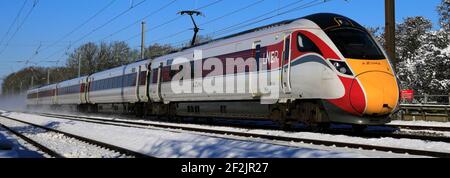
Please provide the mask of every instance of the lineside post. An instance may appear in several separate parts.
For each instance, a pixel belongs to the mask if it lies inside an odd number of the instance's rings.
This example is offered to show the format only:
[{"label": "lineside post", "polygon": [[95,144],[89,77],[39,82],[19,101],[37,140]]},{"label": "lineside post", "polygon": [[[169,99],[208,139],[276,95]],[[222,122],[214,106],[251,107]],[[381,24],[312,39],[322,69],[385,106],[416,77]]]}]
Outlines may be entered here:
[{"label": "lineside post", "polygon": [[47,85],[50,85],[50,68],[48,68],[47,71]]},{"label": "lineside post", "polygon": [[77,58],[78,56],[78,78],[82,77],[81,76],[81,59],[80,54],[79,52]]},{"label": "lineside post", "polygon": [[145,57],[145,22],[144,20],[141,24],[142,28],[141,26],[141,59],[144,59]]},{"label": "lineside post", "polygon": [[395,72],[397,63],[396,57],[395,44],[395,30],[396,26],[395,19],[395,0],[385,0],[385,36],[386,44],[385,44],[388,55],[392,63]]}]

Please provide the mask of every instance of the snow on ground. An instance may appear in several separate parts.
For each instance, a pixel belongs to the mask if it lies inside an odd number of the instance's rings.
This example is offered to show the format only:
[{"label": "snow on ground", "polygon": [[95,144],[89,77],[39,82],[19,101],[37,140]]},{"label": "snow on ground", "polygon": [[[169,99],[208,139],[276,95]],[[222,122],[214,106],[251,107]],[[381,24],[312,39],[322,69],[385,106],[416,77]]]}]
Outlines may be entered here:
[{"label": "snow on ground", "polygon": [[37,152],[37,148],[32,147],[31,145],[27,144],[23,140],[19,140],[11,136],[11,135],[12,134],[5,130],[1,127],[0,128],[0,158],[41,158],[44,156],[43,155]]},{"label": "snow on ground", "polygon": [[72,121],[20,113],[6,113],[4,114],[17,119],[22,119],[40,125],[44,125],[74,134],[97,140],[157,157],[168,157],[172,158],[176,157],[189,158],[287,158],[312,158],[342,158],[355,157],[359,158],[366,157],[409,157],[406,155],[401,155],[375,151],[368,151],[343,148],[337,148],[297,143],[292,143],[288,145],[264,142],[259,139],[255,139],[245,138],[246,140],[222,136],[214,136],[184,131],[155,128],[134,128],[96,124],[77,121]]},{"label": "snow on ground", "polygon": [[39,143],[60,154],[65,157],[72,158],[87,158],[106,157],[111,158],[120,157],[121,154],[108,150],[98,147],[94,145],[87,144],[76,139],[65,136],[64,135],[52,132],[48,132],[42,129],[31,126],[21,123],[2,118],[0,118],[0,123],[21,133]]}]

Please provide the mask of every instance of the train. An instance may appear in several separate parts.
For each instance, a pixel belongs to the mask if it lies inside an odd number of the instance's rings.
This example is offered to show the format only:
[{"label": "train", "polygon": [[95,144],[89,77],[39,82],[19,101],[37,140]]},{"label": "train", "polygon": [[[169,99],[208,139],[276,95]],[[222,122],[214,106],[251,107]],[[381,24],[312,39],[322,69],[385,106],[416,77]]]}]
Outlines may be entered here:
[{"label": "train", "polygon": [[[386,53],[372,35],[362,26],[355,21],[342,15],[327,13],[319,13],[300,18],[280,22],[245,31],[179,50],[166,55],[150,59],[145,59],[126,65],[66,81],[29,90],[27,94],[27,105],[31,107],[67,108],[84,112],[108,112],[131,113],[140,116],[148,115],[175,118],[185,117],[271,120],[286,128],[300,122],[313,127],[326,127],[333,123],[349,124],[358,127],[373,125],[382,125],[390,122],[392,113],[398,108],[399,98],[399,87],[396,75]],[[219,92],[205,92],[212,82],[222,84],[229,80],[233,85],[215,87]],[[257,76],[267,76],[263,80],[270,85],[260,87]],[[237,92],[237,85],[240,81],[245,85],[244,90]],[[266,101],[268,93],[277,96]],[[270,87],[278,89],[270,92],[263,92]]]}]

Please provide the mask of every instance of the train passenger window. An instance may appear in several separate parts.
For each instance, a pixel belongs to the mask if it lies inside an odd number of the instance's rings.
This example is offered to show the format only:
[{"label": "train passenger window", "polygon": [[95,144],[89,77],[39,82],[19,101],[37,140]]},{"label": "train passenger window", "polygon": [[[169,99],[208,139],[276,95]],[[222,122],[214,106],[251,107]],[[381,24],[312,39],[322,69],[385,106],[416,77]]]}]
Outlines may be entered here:
[{"label": "train passenger window", "polygon": [[123,87],[127,87],[128,85],[128,81],[129,77],[127,75],[123,75]]},{"label": "train passenger window", "polygon": [[117,88],[116,85],[116,83],[117,77],[113,77],[111,80],[111,88]]},{"label": "train passenger window", "polygon": [[130,74],[131,76],[130,86],[135,86],[137,81],[137,73],[132,73],[134,74]]},{"label": "train passenger window", "polygon": [[101,88],[101,80],[97,81],[95,83],[96,87],[95,85],[96,90],[100,90]]},{"label": "train passenger window", "polygon": [[128,81],[127,86],[132,86],[133,79],[133,75],[132,74],[128,74],[128,76],[127,74],[128,79],[127,83]]},{"label": "train passenger window", "polygon": [[297,38],[297,47],[299,51],[304,53],[311,52],[316,53],[322,55],[321,51],[320,50],[314,42],[306,36],[301,33],[298,33]]},{"label": "train passenger window", "polygon": [[116,88],[120,88],[121,87],[122,77],[124,76],[118,76],[117,78],[116,76],[115,84]]},{"label": "train passenger window", "polygon": [[106,79],[105,82],[104,86],[105,84],[104,88],[105,86],[105,89],[110,89],[110,84],[109,86],[110,80],[111,79]]},{"label": "train passenger window", "polygon": [[98,91],[99,90],[102,90],[103,88],[103,82],[104,84],[103,80],[99,80],[96,87]]},{"label": "train passenger window", "polygon": [[147,72],[145,71],[141,71],[139,75],[139,85],[145,85],[146,84]]},{"label": "train passenger window", "polygon": [[130,74],[126,75],[125,76],[125,80],[126,78],[125,85],[127,87],[131,86],[131,79],[132,81],[131,76]]},{"label": "train passenger window", "polygon": [[116,88],[115,85],[115,81],[116,77],[112,77],[114,78],[110,78],[109,81],[109,88],[113,89]]},{"label": "train passenger window", "polygon": [[133,74],[129,74],[128,77],[128,86],[132,86],[133,84]]},{"label": "train passenger window", "polygon": [[102,80],[101,81],[101,88],[102,90],[106,89],[106,80],[104,79]]}]

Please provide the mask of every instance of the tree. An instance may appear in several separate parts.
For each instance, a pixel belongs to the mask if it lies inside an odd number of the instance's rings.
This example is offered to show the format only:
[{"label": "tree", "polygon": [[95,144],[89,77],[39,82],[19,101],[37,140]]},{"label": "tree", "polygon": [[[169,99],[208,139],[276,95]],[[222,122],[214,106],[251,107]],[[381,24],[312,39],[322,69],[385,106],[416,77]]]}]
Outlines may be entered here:
[{"label": "tree", "polygon": [[176,49],[169,45],[161,45],[157,43],[150,45],[147,49],[146,47],[145,57],[149,59],[152,59],[161,56],[165,55],[175,50]]},{"label": "tree", "polygon": [[135,55],[132,54],[137,52],[132,50],[131,49],[128,44],[122,41],[120,42],[114,42],[110,44],[110,48],[112,57],[112,60],[115,65],[115,66],[122,65],[135,61],[137,59],[137,54],[133,54]]},{"label": "tree", "polygon": [[421,93],[440,95],[448,93],[450,88],[450,52],[442,49],[437,46],[433,39],[437,38],[438,33],[430,32],[421,38],[424,42],[418,51],[414,59],[412,59],[416,61],[416,78],[413,83],[415,87]]},{"label": "tree", "polygon": [[449,18],[450,4],[450,0],[442,0],[441,4],[438,6],[437,10],[439,17],[439,23],[441,28],[442,29],[437,32],[438,34],[438,38],[434,39],[436,40],[435,42],[439,47],[444,48],[450,43],[450,35],[448,34],[450,30],[450,22]]},{"label": "tree", "polygon": [[[402,88],[412,88],[416,87],[416,83],[418,79],[416,68],[417,64],[417,55],[422,54],[418,51],[423,44],[423,40],[427,33],[432,27],[432,22],[424,17],[419,16],[415,17],[411,17],[405,18],[403,23],[397,25],[396,34],[396,59],[398,60],[397,67],[398,76],[400,79],[400,83]],[[426,37],[425,40],[429,40]]]},{"label": "tree", "polygon": [[[74,50],[69,56],[64,67],[52,67],[48,68],[40,67],[31,67],[23,69],[15,73],[10,74],[3,79],[2,87],[2,94],[16,94],[28,90],[31,86],[31,78],[33,78],[34,87],[48,84],[47,83],[47,71],[51,72],[50,79],[50,83],[56,83],[78,77],[79,58],[81,61],[81,75],[83,76],[133,62],[140,59],[140,52],[136,49],[131,49],[127,43],[122,41],[116,41],[118,42],[96,44],[91,42],[82,45]],[[169,45],[153,44],[146,49],[146,57],[150,59],[170,53],[176,49]]]},{"label": "tree", "polygon": [[450,23],[449,19],[450,13],[449,15],[450,7],[450,0],[442,0],[441,4],[437,7],[437,9],[439,16],[440,16],[439,21],[441,28],[447,31],[449,31],[450,29]]},{"label": "tree", "polygon": [[[10,74],[6,76],[2,84],[2,94],[5,95],[9,95],[18,94],[29,89],[33,87],[40,86],[46,84],[47,70],[49,68],[37,67],[28,67],[17,72]],[[31,86],[31,80],[33,80],[33,86]]]},{"label": "tree", "polygon": [[396,39],[397,43],[396,43],[398,54],[397,58],[401,61],[405,59],[409,59],[412,58],[416,51],[420,48],[421,44],[420,37],[426,34],[426,32],[431,30],[432,26],[432,22],[424,17],[420,16],[415,17],[407,17],[402,24],[397,25],[396,34]]},{"label": "tree", "polygon": [[83,75],[91,74],[98,71],[97,66],[98,68],[98,62],[96,59],[98,50],[99,47],[94,43],[87,43],[74,50],[74,52],[73,53],[69,55],[69,59],[67,61],[67,67],[70,68],[75,71],[78,71],[78,66],[79,58],[81,61],[81,71],[82,75],[85,74]]},{"label": "tree", "polygon": [[[207,42],[213,40],[212,37],[208,36],[199,35],[197,36],[196,37],[195,44],[193,45],[196,45]],[[181,44],[182,48],[186,48],[191,46],[191,42],[192,40],[189,41],[189,42]]]}]

